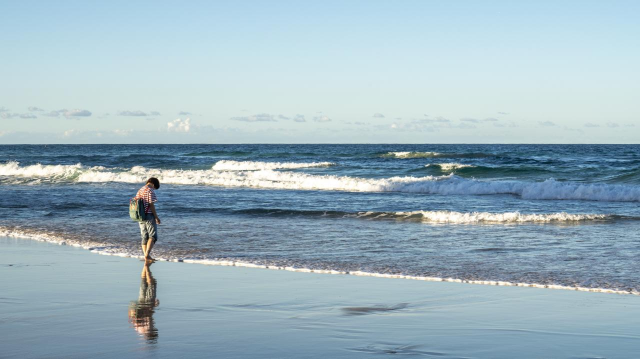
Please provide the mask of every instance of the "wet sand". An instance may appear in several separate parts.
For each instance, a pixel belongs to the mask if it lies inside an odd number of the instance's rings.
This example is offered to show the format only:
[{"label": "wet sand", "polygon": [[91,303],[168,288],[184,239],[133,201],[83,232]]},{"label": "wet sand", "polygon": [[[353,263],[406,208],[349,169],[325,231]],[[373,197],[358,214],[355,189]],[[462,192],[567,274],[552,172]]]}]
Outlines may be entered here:
[{"label": "wet sand", "polygon": [[530,288],[507,287],[291,272],[250,268],[207,266],[196,264],[158,262],[150,266],[149,273],[143,273],[143,263],[137,259],[98,255],[83,249],[22,239],[0,238],[0,356],[4,358],[160,358],[167,357],[272,358],[370,358],[402,355],[445,358],[631,358],[640,352],[640,296]]}]

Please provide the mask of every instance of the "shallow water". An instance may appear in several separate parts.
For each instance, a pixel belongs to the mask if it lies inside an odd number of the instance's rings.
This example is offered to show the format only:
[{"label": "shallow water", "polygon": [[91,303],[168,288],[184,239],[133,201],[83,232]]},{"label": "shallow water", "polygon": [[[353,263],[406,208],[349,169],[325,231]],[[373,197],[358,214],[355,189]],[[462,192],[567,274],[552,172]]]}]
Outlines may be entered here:
[{"label": "shallow water", "polygon": [[127,217],[127,203],[148,176],[157,176],[163,184],[159,190],[160,240],[154,253],[163,259],[285,267],[376,275],[397,275],[431,279],[446,278],[483,282],[523,283],[640,292],[638,255],[640,247],[640,146],[628,145],[143,145],[52,145],[46,146],[0,146],[0,234],[27,236],[81,245],[102,252],[139,255],[138,226]]}]

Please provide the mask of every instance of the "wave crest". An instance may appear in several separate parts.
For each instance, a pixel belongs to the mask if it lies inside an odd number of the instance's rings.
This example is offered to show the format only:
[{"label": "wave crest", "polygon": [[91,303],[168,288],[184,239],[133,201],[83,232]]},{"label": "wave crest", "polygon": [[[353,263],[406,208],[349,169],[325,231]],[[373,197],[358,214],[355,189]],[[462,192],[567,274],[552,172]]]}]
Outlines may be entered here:
[{"label": "wave crest", "polygon": [[389,152],[381,156],[383,157],[400,158],[427,158],[436,157],[442,154],[435,152],[413,152],[408,151],[404,152]]},{"label": "wave crest", "polygon": [[494,155],[485,153],[450,153],[428,152],[422,152],[403,151],[399,152],[390,152],[381,155],[381,157],[394,158],[404,159],[421,158],[481,158],[494,157]]},{"label": "wave crest", "polygon": [[328,162],[301,163],[285,162],[268,162],[246,161],[220,160],[211,169],[221,171],[244,171],[263,170],[286,169],[312,168],[317,167],[327,167],[335,165],[334,163]]},{"label": "wave crest", "polygon": [[602,214],[570,214],[565,212],[546,214],[523,214],[519,212],[494,213],[486,212],[466,212],[444,211],[412,211],[410,212],[395,212],[387,213],[365,212],[358,215],[360,217],[366,217],[383,218],[388,217],[395,218],[419,220],[423,222],[438,223],[464,224],[485,223],[524,223],[577,222],[586,221],[607,220],[615,218],[614,216]]},{"label": "wave crest", "polygon": [[0,183],[36,183],[41,180],[56,182],[114,182],[137,183],[143,182],[150,176],[158,177],[163,183],[185,185],[208,185],[232,187],[245,187],[296,190],[321,190],[367,192],[399,192],[446,195],[516,195],[525,199],[546,200],[579,200],[625,202],[640,202],[640,186],[617,184],[595,184],[560,182],[551,179],[541,182],[501,181],[485,181],[463,178],[453,175],[414,177],[366,178],[278,171],[268,169],[248,171],[189,170],[150,169],[139,166],[128,169],[107,169],[103,167],[86,167],[79,164],[67,166],[59,165],[36,165],[21,167],[15,162],[0,165]]},{"label": "wave crest", "polygon": [[[484,212],[429,211],[414,211],[382,212],[378,211],[358,212],[311,210],[301,210],[270,208],[250,208],[231,212],[239,214],[277,216],[299,216],[341,218],[374,219],[386,220],[411,221],[429,223],[460,224],[479,224],[486,223],[501,224],[524,223],[564,223],[598,221],[627,220],[639,220],[640,218],[606,214],[573,214],[565,212],[533,214],[524,214],[517,211],[500,213]],[[223,210],[216,207],[215,211]]]},{"label": "wave crest", "polygon": [[[381,211],[351,212],[335,210],[303,210],[280,208],[251,208],[235,210],[216,207],[212,208],[199,208],[197,211],[226,212],[235,214],[276,217],[297,217],[340,218],[373,219],[433,223],[460,224],[502,223],[506,224],[515,223],[560,223],[621,220],[640,220],[640,217],[634,217],[609,214],[573,214],[565,212],[554,213],[524,214],[518,211],[514,212],[495,213],[489,212],[458,212],[445,210],[441,211]],[[190,207],[174,207],[174,210],[185,211],[196,211]]]},{"label": "wave crest", "polygon": [[441,171],[445,172],[449,172],[457,169],[466,168],[473,168],[477,166],[475,166],[467,164],[453,163],[440,163],[436,164],[429,164],[424,167],[438,167]]},{"label": "wave crest", "polygon": [[105,168],[101,166],[89,167],[84,166],[79,163],[74,165],[45,165],[39,164],[24,166],[20,167],[19,162],[11,161],[4,164],[0,164],[0,176],[33,178],[34,177],[46,178],[54,180],[57,179],[70,179],[75,178],[88,169],[97,170],[104,170]]}]

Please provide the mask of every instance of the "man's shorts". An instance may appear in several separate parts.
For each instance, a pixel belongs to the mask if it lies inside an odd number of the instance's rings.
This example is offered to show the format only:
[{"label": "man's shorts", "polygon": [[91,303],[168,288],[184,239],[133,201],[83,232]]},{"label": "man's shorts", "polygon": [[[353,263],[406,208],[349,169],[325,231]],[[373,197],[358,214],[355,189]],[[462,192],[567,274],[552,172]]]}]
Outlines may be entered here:
[{"label": "man's shorts", "polygon": [[157,241],[157,224],[154,215],[151,213],[146,213],[144,221],[139,222],[140,229],[142,242],[141,241],[142,245],[147,245],[148,239],[152,237],[154,245]]}]

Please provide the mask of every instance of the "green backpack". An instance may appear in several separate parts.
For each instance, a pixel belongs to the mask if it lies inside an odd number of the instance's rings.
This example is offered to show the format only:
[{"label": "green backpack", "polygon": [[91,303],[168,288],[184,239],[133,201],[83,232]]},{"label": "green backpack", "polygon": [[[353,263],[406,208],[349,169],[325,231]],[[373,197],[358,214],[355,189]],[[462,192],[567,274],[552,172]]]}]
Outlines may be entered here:
[{"label": "green backpack", "polygon": [[135,197],[130,199],[129,210],[130,218],[135,221],[140,222],[145,220],[145,213],[144,202],[142,198],[137,198]]}]

